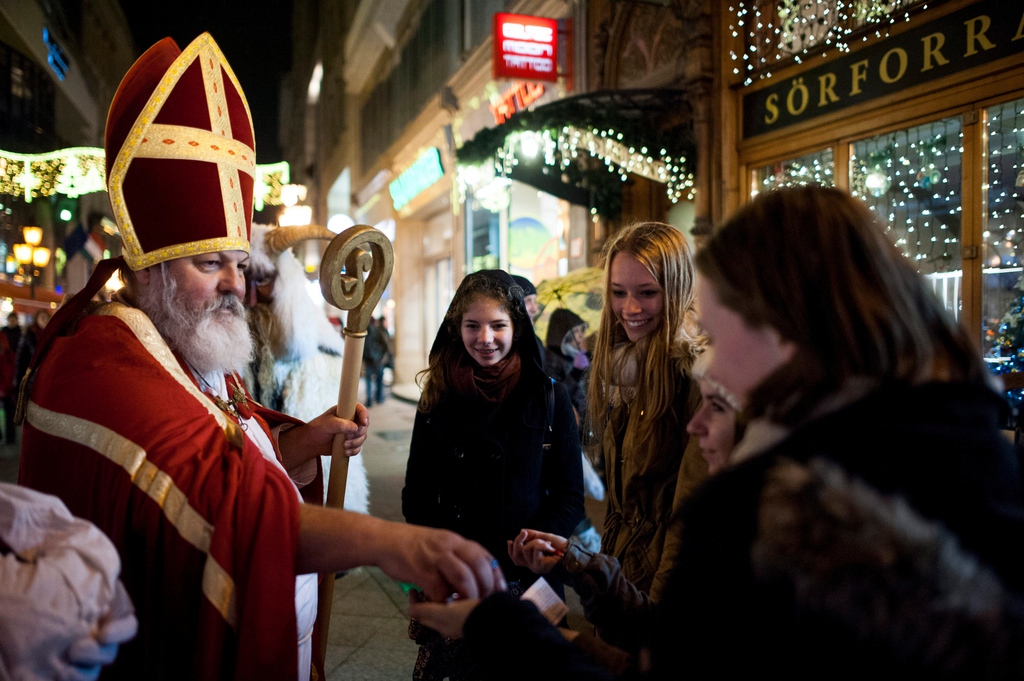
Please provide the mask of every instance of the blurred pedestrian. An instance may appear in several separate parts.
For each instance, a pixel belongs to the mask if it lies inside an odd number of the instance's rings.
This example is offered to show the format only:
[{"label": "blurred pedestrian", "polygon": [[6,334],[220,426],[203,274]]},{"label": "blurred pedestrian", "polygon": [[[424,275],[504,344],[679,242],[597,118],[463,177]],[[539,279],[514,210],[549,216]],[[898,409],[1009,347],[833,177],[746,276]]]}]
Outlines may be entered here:
[{"label": "blurred pedestrian", "polygon": [[[580,442],[572,406],[564,387],[548,378],[541,369],[533,329],[523,303],[522,290],[506,272],[486,269],[470,274],[460,284],[432,347],[414,427],[402,500],[406,522],[449,529],[480,543],[496,557],[511,590],[520,591],[536,578],[529,570],[514,566],[505,545],[526,526],[562,534],[571,533],[583,516]],[[450,674],[453,680],[478,678],[472,659],[463,654],[462,647],[413,621],[409,635],[421,644],[414,679],[441,679]]]},{"label": "blurred pedestrian", "polygon": [[22,333],[16,352],[16,374],[19,383],[23,379],[37,348],[38,340],[51,318],[50,310],[41,309],[34,314],[31,323]]},{"label": "blurred pedestrian", "polygon": [[578,315],[565,308],[559,308],[552,312],[548,325],[545,353],[545,369],[549,376],[563,383],[573,403],[578,423],[586,411],[586,395],[582,380],[584,372],[589,365],[589,357],[583,344],[587,325]]},{"label": "blurred pedestrian", "polygon": [[16,351],[23,331],[20,322],[19,317],[17,312],[12,311],[7,315],[6,326],[1,329],[4,334],[7,338],[9,346]]},{"label": "blurred pedestrian", "polygon": [[520,275],[512,275],[513,280],[523,289],[523,300],[527,314],[531,322],[535,322],[539,314],[538,299],[537,291],[532,281],[525,277]]},{"label": "blurred pedestrian", "polygon": [[[564,385],[571,399],[578,427],[586,410],[586,393],[584,374],[589,365],[589,356],[584,345],[584,340],[587,324],[576,314],[564,307],[553,310],[549,320],[544,365],[549,376]],[[587,495],[602,502],[606,496],[603,479],[585,454],[581,454],[582,461],[584,488]],[[600,550],[601,536],[589,517],[584,517],[573,533],[586,547],[596,551]]]},{"label": "blurred pedestrian", "polygon": [[[538,305],[538,297],[536,289],[532,281],[520,275],[511,275],[516,284],[523,290],[523,301],[528,318],[533,326],[540,313]],[[535,334],[535,338],[538,349],[542,369],[547,371],[546,362],[546,355],[543,340]]]},{"label": "blurred pedestrian", "polygon": [[16,440],[16,431],[15,416],[17,395],[20,377],[17,371],[17,352],[22,334],[22,330],[17,313],[13,311],[7,316],[7,325],[2,329],[3,333],[0,339],[0,390],[4,413],[4,438],[6,444],[14,444]]},{"label": "blurred pedestrian", "polygon": [[372,406],[375,402],[379,404],[384,401],[384,386],[383,382],[384,370],[390,360],[391,348],[390,336],[387,330],[384,317],[376,318],[371,317],[364,342],[363,351],[363,366],[366,388],[366,406]]}]

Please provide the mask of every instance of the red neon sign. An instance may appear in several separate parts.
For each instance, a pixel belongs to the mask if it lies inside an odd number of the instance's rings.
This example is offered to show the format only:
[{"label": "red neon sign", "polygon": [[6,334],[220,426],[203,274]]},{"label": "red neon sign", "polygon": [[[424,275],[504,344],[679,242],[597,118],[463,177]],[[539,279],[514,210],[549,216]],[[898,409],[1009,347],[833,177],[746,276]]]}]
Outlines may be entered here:
[{"label": "red neon sign", "polygon": [[492,70],[494,79],[507,78],[556,82],[558,59],[558,29],[557,20],[520,14],[496,13],[494,17],[493,53]]},{"label": "red neon sign", "polygon": [[510,119],[514,114],[525,109],[543,95],[545,91],[544,85],[537,83],[529,83],[520,81],[513,84],[494,101],[490,104],[489,108],[495,119],[495,123],[499,125]]}]

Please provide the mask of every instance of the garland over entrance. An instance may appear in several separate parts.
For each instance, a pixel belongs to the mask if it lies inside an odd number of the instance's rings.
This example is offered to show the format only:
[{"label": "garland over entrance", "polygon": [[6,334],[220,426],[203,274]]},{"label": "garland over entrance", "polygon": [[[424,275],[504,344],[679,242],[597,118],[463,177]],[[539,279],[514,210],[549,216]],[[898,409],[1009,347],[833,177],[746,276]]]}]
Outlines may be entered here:
[{"label": "garland over entrance", "polygon": [[[692,110],[682,91],[666,89],[645,90],[605,90],[569,97],[514,115],[502,125],[483,130],[457,150],[458,184],[462,194],[485,185],[496,177],[519,179],[551,193],[552,184],[566,184],[567,193],[579,197],[581,189],[589,195],[591,212],[614,220],[621,213],[621,185],[631,173],[666,184],[668,197],[674,203],[683,198],[692,199],[694,186],[693,166],[695,151],[692,129]],[[543,187],[536,181],[547,177]]]}]

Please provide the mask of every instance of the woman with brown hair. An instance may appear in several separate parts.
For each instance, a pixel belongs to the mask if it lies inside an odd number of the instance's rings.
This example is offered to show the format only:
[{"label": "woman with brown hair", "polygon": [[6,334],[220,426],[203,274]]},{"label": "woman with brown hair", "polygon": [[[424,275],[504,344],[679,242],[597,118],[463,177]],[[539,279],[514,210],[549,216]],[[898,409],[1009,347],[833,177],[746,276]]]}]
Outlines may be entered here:
[{"label": "woman with brown hair", "polygon": [[[468,275],[459,286],[432,347],[412,436],[402,501],[406,522],[454,531],[489,548],[512,591],[520,592],[537,578],[530,570],[514,565],[505,545],[525,527],[535,527],[568,536],[584,516],[580,442],[572,405],[564,387],[544,375],[532,324],[525,308],[522,288],[503,270],[483,270]],[[466,680],[480,678],[472,659],[462,654],[461,643],[450,641],[414,622],[409,633],[421,646],[413,678]]]},{"label": "woman with brown hair", "polygon": [[845,678],[866,678],[882,672],[913,679],[932,674],[970,677],[984,669],[1022,672],[1020,655],[1004,653],[1020,646],[1021,620],[1006,592],[1024,587],[1024,495],[1016,452],[998,430],[1006,403],[998,394],[975,345],[885,233],[883,225],[863,202],[837,189],[809,186],[779,190],[759,196],[724,224],[697,255],[697,296],[701,322],[713,346],[706,374],[743,403],[749,424],[727,467],[695,494],[682,517],[685,530],[653,648],[655,668],[665,669],[683,640],[701,655],[686,664],[695,678],[729,678],[776,669],[798,679],[827,673]]}]

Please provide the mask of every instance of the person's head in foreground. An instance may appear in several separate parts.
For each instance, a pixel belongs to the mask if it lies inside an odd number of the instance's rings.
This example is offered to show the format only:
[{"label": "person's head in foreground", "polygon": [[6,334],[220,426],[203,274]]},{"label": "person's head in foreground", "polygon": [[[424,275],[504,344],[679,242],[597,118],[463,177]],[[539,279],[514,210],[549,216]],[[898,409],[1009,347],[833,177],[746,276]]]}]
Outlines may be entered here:
[{"label": "person's head in foreground", "polygon": [[475,374],[488,376],[492,381],[518,374],[520,369],[541,372],[539,353],[530,319],[523,301],[522,290],[512,276],[501,270],[482,270],[468,275],[457,289],[430,352],[428,368],[420,374],[425,381],[420,406],[421,411],[429,411],[448,389],[457,387]]},{"label": "person's head in foreground", "polygon": [[781,189],[758,196],[729,219],[696,255],[698,304],[701,322],[715,349],[706,372],[744,405],[749,419],[764,417],[789,427],[807,418],[824,397],[859,384],[861,391],[892,383],[915,384],[933,380],[987,381],[982,359],[962,327],[954,321],[909,262],[890,241],[877,217],[862,201],[840,190],[815,185]]}]

